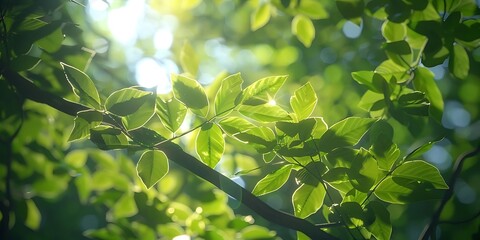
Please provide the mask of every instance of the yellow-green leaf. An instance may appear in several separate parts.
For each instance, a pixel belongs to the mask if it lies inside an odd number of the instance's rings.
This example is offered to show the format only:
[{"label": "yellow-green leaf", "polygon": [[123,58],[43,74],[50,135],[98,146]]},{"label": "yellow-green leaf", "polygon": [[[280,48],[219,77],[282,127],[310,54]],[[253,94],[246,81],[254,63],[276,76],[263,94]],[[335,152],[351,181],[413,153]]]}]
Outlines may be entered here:
[{"label": "yellow-green leaf", "polygon": [[200,158],[200,160],[210,167],[214,168],[221,158],[223,154],[225,146],[225,142],[222,133],[221,129],[215,124],[205,124],[201,129],[197,137],[196,142],[196,151]]},{"label": "yellow-green leaf", "polygon": [[177,99],[183,103],[196,114],[202,116],[206,116],[208,112],[208,105],[209,105],[207,96],[203,87],[195,80],[185,76],[172,74],[172,82],[174,95]]},{"label": "yellow-green leaf", "polygon": [[301,218],[305,218],[313,214],[318,211],[323,204],[324,199],[326,192],[324,187],[320,182],[316,185],[303,184],[293,193],[292,200],[294,211],[295,216]]},{"label": "yellow-green leaf", "polygon": [[60,63],[64,71],[66,78],[70,84],[72,88],[74,93],[80,98],[80,101],[93,107],[100,110],[100,98],[97,90],[93,82],[85,73],[78,69],[72,66],[68,65],[64,63]]},{"label": "yellow-green leaf", "polygon": [[138,175],[146,187],[150,188],[168,173],[169,167],[167,156],[162,151],[154,150],[145,151],[141,156],[136,168]]},{"label": "yellow-green leaf", "polygon": [[310,47],[315,37],[315,28],[312,21],[307,17],[303,15],[296,15],[292,21],[292,32],[305,47]]},{"label": "yellow-green leaf", "polygon": [[314,109],[317,103],[317,96],[311,84],[309,82],[295,91],[293,96],[290,99],[290,104],[297,117],[298,121],[302,120],[310,116]]},{"label": "yellow-green leaf", "polygon": [[269,3],[265,3],[260,6],[252,13],[251,18],[251,30],[254,31],[262,27],[267,24],[270,19],[271,13],[271,7]]}]

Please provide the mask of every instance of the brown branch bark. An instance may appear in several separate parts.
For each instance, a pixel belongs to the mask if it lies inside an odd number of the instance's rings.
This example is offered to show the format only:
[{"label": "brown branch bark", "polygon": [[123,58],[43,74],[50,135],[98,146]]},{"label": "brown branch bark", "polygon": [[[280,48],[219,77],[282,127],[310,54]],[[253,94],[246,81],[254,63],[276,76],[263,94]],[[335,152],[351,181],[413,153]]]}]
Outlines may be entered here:
[{"label": "brown branch bark", "polygon": [[[252,210],[270,222],[298,231],[302,232],[313,239],[338,239],[327,233],[307,220],[298,218],[287,213],[274,209],[247,190],[234,182],[228,178],[200,162],[194,157],[185,152],[181,147],[171,142],[166,142],[154,147],[160,150],[164,151],[168,159],[176,163],[196,175],[214,185]],[[77,112],[90,109],[83,105],[66,100],[39,88],[34,83],[14,72],[9,72],[8,69],[5,73],[5,78],[15,87],[19,94],[26,98],[37,102],[46,104],[60,111],[72,116],[76,116]]]}]

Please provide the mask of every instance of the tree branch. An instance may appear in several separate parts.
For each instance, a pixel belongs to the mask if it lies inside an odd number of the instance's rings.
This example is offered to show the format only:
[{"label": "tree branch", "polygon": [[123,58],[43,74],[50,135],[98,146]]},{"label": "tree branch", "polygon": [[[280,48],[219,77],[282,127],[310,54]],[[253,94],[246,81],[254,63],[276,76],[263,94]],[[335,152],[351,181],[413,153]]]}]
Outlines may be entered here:
[{"label": "tree branch", "polygon": [[[294,230],[302,232],[313,239],[338,239],[327,233],[307,220],[298,218],[289,214],[275,209],[270,206],[251,193],[251,192],[240,186],[230,179],[200,162],[194,157],[185,152],[181,147],[171,142],[165,142],[154,147],[161,150],[167,155],[168,159],[176,163],[203,179],[211,183],[261,216],[271,222]],[[7,70],[5,74],[6,79],[17,89],[18,93],[29,99],[37,102],[46,104],[60,111],[75,117],[78,111],[89,110],[89,108],[83,105],[69,101],[41,89],[30,81],[16,73]]]},{"label": "tree branch", "polygon": [[455,184],[459,177],[465,160],[476,155],[480,153],[480,145],[477,148],[471,151],[464,153],[458,157],[455,163],[452,176],[450,178],[449,184],[449,188],[444,194],[439,206],[433,215],[431,219],[429,224],[427,224],[419,239],[426,240],[435,234],[436,228],[439,222],[440,215],[444,208],[446,204],[454,194],[454,188]]}]

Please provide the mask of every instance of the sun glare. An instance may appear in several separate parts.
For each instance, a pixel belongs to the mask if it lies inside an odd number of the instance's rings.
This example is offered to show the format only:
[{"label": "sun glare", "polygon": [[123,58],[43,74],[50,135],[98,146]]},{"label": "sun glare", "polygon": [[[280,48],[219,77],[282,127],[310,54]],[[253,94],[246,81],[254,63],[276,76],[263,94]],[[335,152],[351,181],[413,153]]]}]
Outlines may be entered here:
[{"label": "sun glare", "polygon": [[150,88],[157,87],[157,93],[166,93],[170,92],[171,88],[171,84],[168,76],[168,72],[166,68],[160,64],[154,59],[150,58],[143,58],[136,64],[135,69],[135,77],[137,81],[140,86]]}]

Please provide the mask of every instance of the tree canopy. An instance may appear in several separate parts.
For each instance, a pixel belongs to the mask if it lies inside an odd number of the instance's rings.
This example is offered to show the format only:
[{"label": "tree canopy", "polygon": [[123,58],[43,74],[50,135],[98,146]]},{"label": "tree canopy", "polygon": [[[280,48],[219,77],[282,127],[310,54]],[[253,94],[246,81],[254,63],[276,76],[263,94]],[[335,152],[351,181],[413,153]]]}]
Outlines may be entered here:
[{"label": "tree canopy", "polygon": [[475,0],[242,0],[182,1],[142,0],[6,0],[1,2],[0,128],[1,226],[2,239],[321,239],[477,239],[480,235],[480,187],[478,180],[480,141],[480,9]]}]

